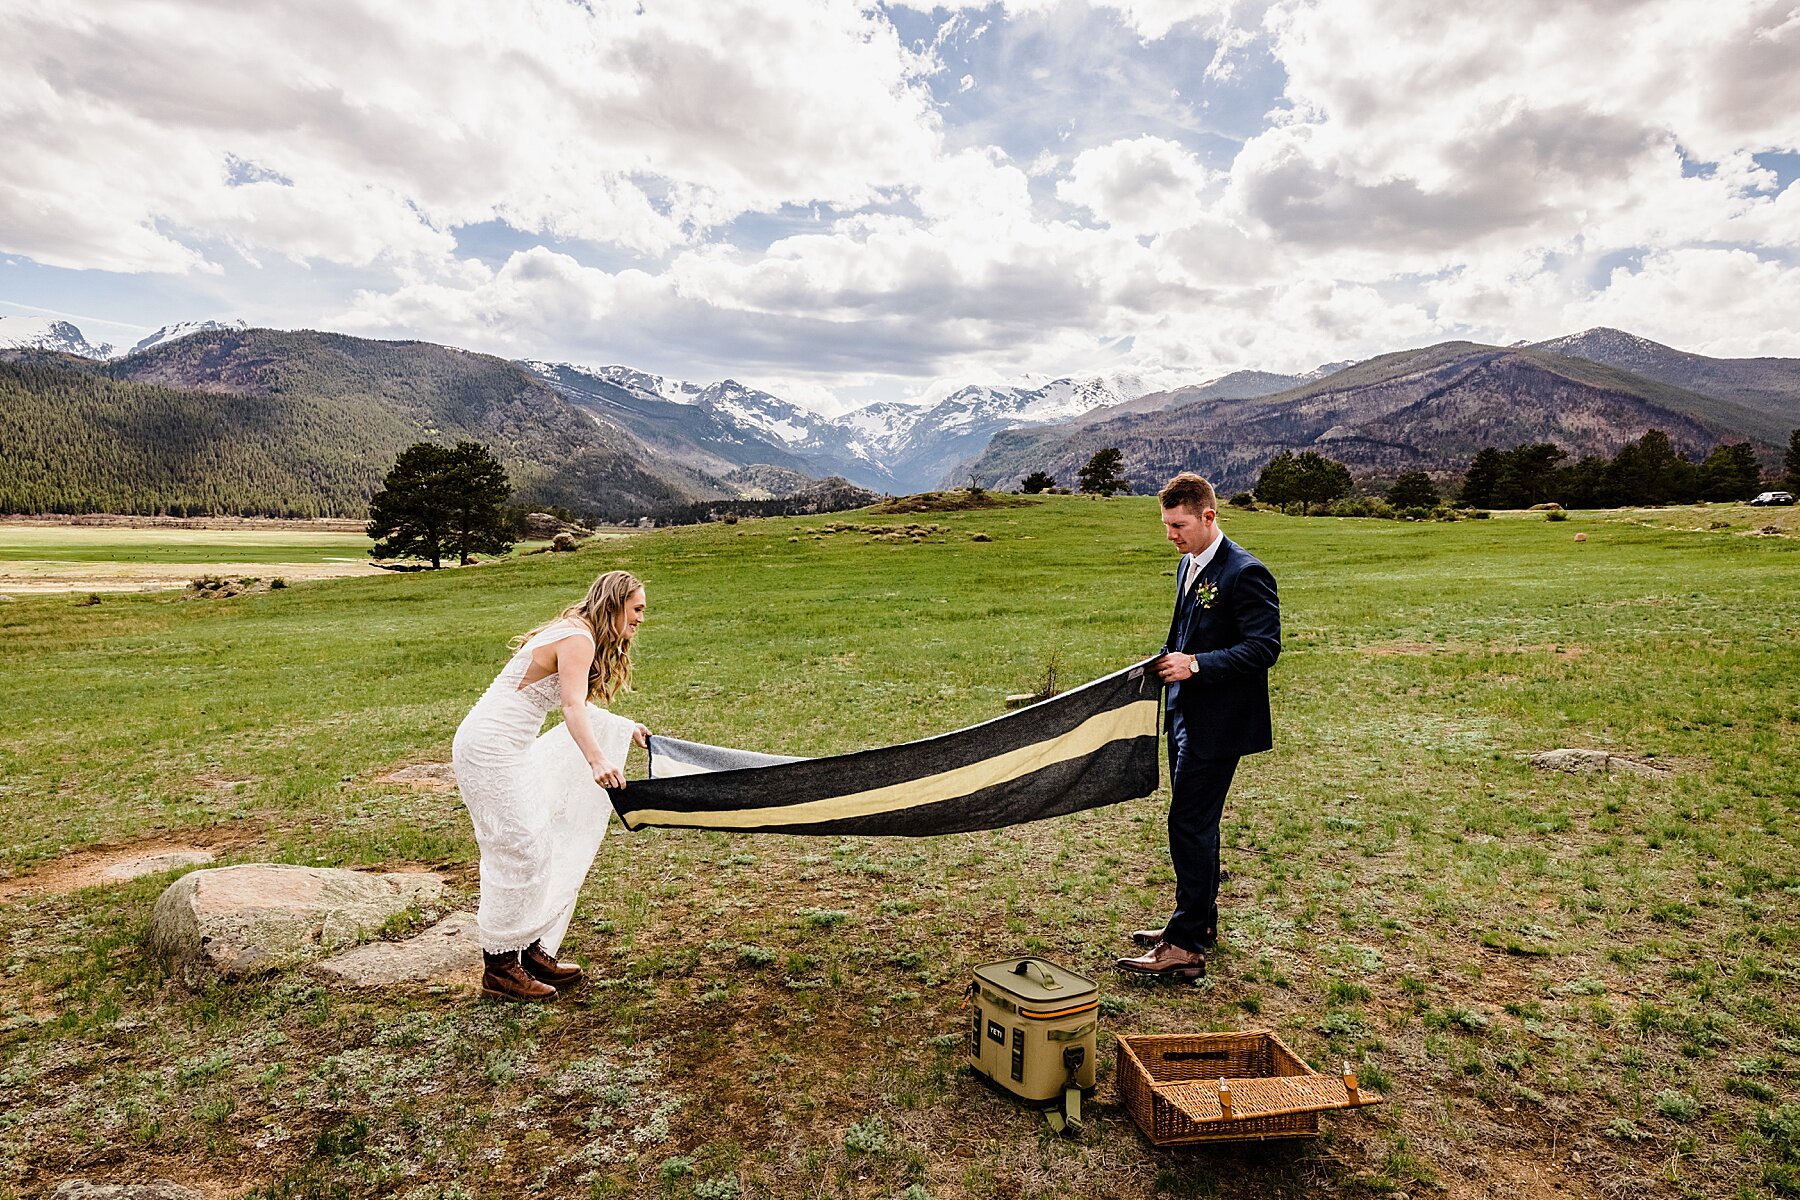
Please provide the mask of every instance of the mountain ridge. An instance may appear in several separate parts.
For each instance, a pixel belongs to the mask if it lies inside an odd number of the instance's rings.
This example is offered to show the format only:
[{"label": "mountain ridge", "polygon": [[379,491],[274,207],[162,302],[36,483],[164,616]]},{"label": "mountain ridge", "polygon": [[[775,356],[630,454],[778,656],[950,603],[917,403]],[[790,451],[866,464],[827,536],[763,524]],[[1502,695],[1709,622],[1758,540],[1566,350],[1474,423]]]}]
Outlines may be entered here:
[{"label": "mountain ridge", "polygon": [[734,494],[709,476],[668,460],[617,427],[594,422],[535,377],[504,360],[422,342],[380,342],[327,333],[249,329],[204,331],[103,363],[29,350],[0,353],[0,449],[12,468],[0,482],[0,511],[169,511],[288,515],[359,515],[399,451],[415,441],[469,438],[485,442],[506,467],[521,503],[564,508],[619,520],[647,510]]},{"label": "mountain ridge", "polygon": [[1800,425],[1800,404],[1788,418],[1632,374],[1616,367],[1546,351],[1454,341],[1381,355],[1280,392],[1239,398],[1213,397],[1142,413],[1130,413],[1070,429],[999,433],[971,469],[995,486],[1006,487],[1031,470],[1047,470],[1063,483],[1097,450],[1112,445],[1124,452],[1128,475],[1142,488],[1182,470],[1200,470],[1225,491],[1251,488],[1262,463],[1284,450],[1315,449],[1345,463],[1365,478],[1391,477],[1406,469],[1424,469],[1443,478],[1459,473],[1478,448],[1551,440],[1574,454],[1612,453],[1650,428],[1663,428],[1678,447],[1697,459],[1721,441],[1748,436],[1768,465],[1785,433],[1784,421]]},{"label": "mountain ridge", "polygon": [[[1066,484],[1092,451],[1117,443],[1141,487],[1179,469],[1203,469],[1226,489],[1248,486],[1262,461],[1284,449],[1320,448],[1371,480],[1417,466],[1445,477],[1459,471],[1477,445],[1553,439],[1576,453],[1609,453],[1654,425],[1696,457],[1723,439],[1749,437],[1766,461],[1800,419],[1800,359],[1710,359],[1606,327],[1508,348],[1455,339],[1292,375],[1246,370],[1161,392],[1131,374],[1022,377],[1011,384],[969,384],[928,403],[877,402],[829,417],[730,378],[702,385],[628,368],[503,359],[421,341],[377,341],[315,331],[252,330],[216,320],[165,326],[127,354],[101,360],[76,326],[33,317],[39,345],[86,347],[86,358],[46,347],[0,350],[0,360],[50,371],[10,382],[12,436],[55,458],[80,457],[44,444],[49,429],[74,440],[121,436],[110,424],[121,415],[87,408],[58,416],[33,387],[70,389],[68,372],[98,374],[120,385],[112,400],[160,412],[169,424],[163,435],[126,431],[148,449],[189,421],[232,439],[255,427],[266,438],[298,440],[318,452],[318,463],[284,467],[294,504],[348,510],[367,489],[375,457],[384,468],[401,439],[474,436],[499,446],[525,500],[614,516],[769,490],[770,481],[838,475],[872,491],[909,491],[969,481],[1004,487],[1031,470],[1048,469]],[[231,424],[232,408],[197,396],[254,396]],[[260,469],[233,458],[233,479],[262,479]],[[365,434],[361,448],[341,436],[353,429]]]}]

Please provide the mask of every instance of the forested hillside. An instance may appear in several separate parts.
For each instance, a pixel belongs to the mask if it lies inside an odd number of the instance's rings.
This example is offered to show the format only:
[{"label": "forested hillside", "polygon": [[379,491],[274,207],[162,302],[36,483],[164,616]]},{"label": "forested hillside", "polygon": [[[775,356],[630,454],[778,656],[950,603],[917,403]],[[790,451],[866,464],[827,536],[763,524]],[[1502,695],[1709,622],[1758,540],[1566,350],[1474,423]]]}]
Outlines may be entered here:
[{"label": "forested hillside", "polygon": [[1611,455],[1652,428],[1665,430],[1676,447],[1698,461],[1720,442],[1749,438],[1770,466],[1800,410],[1787,417],[1644,378],[1614,367],[1544,351],[1455,342],[1377,357],[1284,392],[1263,397],[1205,399],[1158,411],[1122,415],[1078,428],[1061,427],[1009,431],[997,435],[971,471],[993,486],[1009,486],[1032,470],[1045,470],[1066,485],[1094,452],[1106,446],[1122,449],[1128,475],[1139,490],[1149,489],[1179,470],[1199,470],[1226,490],[1250,489],[1262,464],[1284,450],[1316,450],[1345,463],[1362,479],[1391,479],[1407,469],[1454,475],[1483,447],[1552,441],[1576,455]]},{"label": "forested hillside", "polygon": [[212,331],[105,364],[39,352],[10,352],[0,371],[0,512],[153,512],[291,516],[358,515],[399,451],[416,441],[481,440],[505,464],[520,501],[612,519],[729,493],[715,482],[579,412],[543,382],[504,360],[419,342],[380,342],[312,332]]}]

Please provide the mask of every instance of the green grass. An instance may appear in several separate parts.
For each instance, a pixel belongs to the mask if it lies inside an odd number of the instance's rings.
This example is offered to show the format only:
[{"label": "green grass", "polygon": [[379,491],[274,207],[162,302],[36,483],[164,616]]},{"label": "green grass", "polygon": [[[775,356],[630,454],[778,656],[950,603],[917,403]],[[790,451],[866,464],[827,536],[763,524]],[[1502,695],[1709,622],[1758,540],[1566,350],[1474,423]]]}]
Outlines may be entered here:
[{"label": "green grass", "polygon": [[[1109,974],[1127,931],[1164,917],[1172,890],[1161,797],[1007,831],[912,841],[618,831],[604,842],[567,947],[593,972],[593,986],[547,1009],[498,1009],[459,995],[348,997],[297,974],[187,994],[138,948],[150,905],[171,875],[61,895],[24,894],[0,908],[0,1093],[30,1099],[0,1114],[0,1196],[38,1194],[68,1176],[205,1178],[271,1195],[602,1195],[889,1196],[1418,1195],[1457,1178],[1526,1193],[1549,1175],[1639,1195],[1788,1195],[1800,1173],[1797,1125],[1800,753],[1800,556],[1793,538],[1736,536],[1753,516],[1731,509],[1739,529],[1654,528],[1623,517],[1418,524],[1227,514],[1227,530],[1272,566],[1282,591],[1286,649],[1274,675],[1278,751],[1245,762],[1227,810],[1223,942],[1201,988],[1142,986]],[[459,572],[333,581],[207,604],[140,595],[77,608],[64,596],[0,605],[0,868],[27,873],[97,843],[230,834],[231,860],[445,864],[465,902],[475,895],[473,839],[456,798],[375,783],[396,763],[444,759],[455,725],[504,660],[506,637],[554,613],[602,569],[624,565],[649,580],[636,690],[615,707],[668,733],[786,753],[821,754],[904,740],[991,717],[1054,662],[1065,687],[1154,650],[1166,626],[1173,564],[1150,501],[1053,498],[1034,508],[914,516],[939,530],[879,541],[819,517],[684,529]],[[1270,1027],[1322,1070],[1349,1060],[1389,1104],[1325,1121],[1320,1142],[1191,1152],[1152,1151],[1110,1100],[1113,1033]],[[973,964],[1029,949],[1103,979],[1102,1095],[1083,1143],[1046,1140],[1041,1123],[961,1071],[959,990]],[[1609,749],[1673,766],[1671,779],[1537,774],[1523,756],[1560,745]]]}]

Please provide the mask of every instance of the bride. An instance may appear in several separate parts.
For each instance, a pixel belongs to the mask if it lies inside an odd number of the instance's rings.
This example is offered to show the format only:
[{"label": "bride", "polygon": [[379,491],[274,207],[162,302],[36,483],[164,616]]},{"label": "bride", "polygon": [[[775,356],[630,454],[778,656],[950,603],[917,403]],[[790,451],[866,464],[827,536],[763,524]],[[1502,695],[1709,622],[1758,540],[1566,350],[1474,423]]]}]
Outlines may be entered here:
[{"label": "bride", "polygon": [[[555,958],[612,810],[604,789],[622,787],[625,756],[631,741],[646,745],[649,729],[589,704],[596,697],[604,705],[629,685],[631,642],[646,613],[645,586],[627,571],[608,571],[593,582],[585,598],[552,621],[514,639],[512,658],[458,727],[453,744],[454,772],[480,847],[480,902],[476,920],[484,954],[483,996],[509,1000],[545,1000],[581,982],[582,968]],[[565,717],[560,729],[539,737],[546,714],[560,707]]]}]

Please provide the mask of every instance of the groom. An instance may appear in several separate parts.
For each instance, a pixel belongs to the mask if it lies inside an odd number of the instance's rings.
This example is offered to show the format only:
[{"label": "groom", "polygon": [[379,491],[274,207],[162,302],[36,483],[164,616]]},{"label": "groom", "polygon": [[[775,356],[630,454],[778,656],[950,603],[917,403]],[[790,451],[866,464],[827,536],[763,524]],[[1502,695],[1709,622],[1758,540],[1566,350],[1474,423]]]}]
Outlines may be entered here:
[{"label": "groom", "polygon": [[1157,669],[1164,682],[1172,799],[1168,819],[1170,851],[1176,877],[1176,908],[1163,929],[1136,931],[1132,936],[1148,952],[1116,961],[1123,972],[1191,980],[1205,974],[1204,951],[1216,944],[1221,814],[1240,757],[1272,748],[1268,671],[1280,653],[1280,620],[1275,581],[1266,567],[1218,530],[1215,489],[1201,475],[1183,471],[1159,493],[1167,537],[1183,555],[1177,570],[1177,598],[1169,632]]}]

